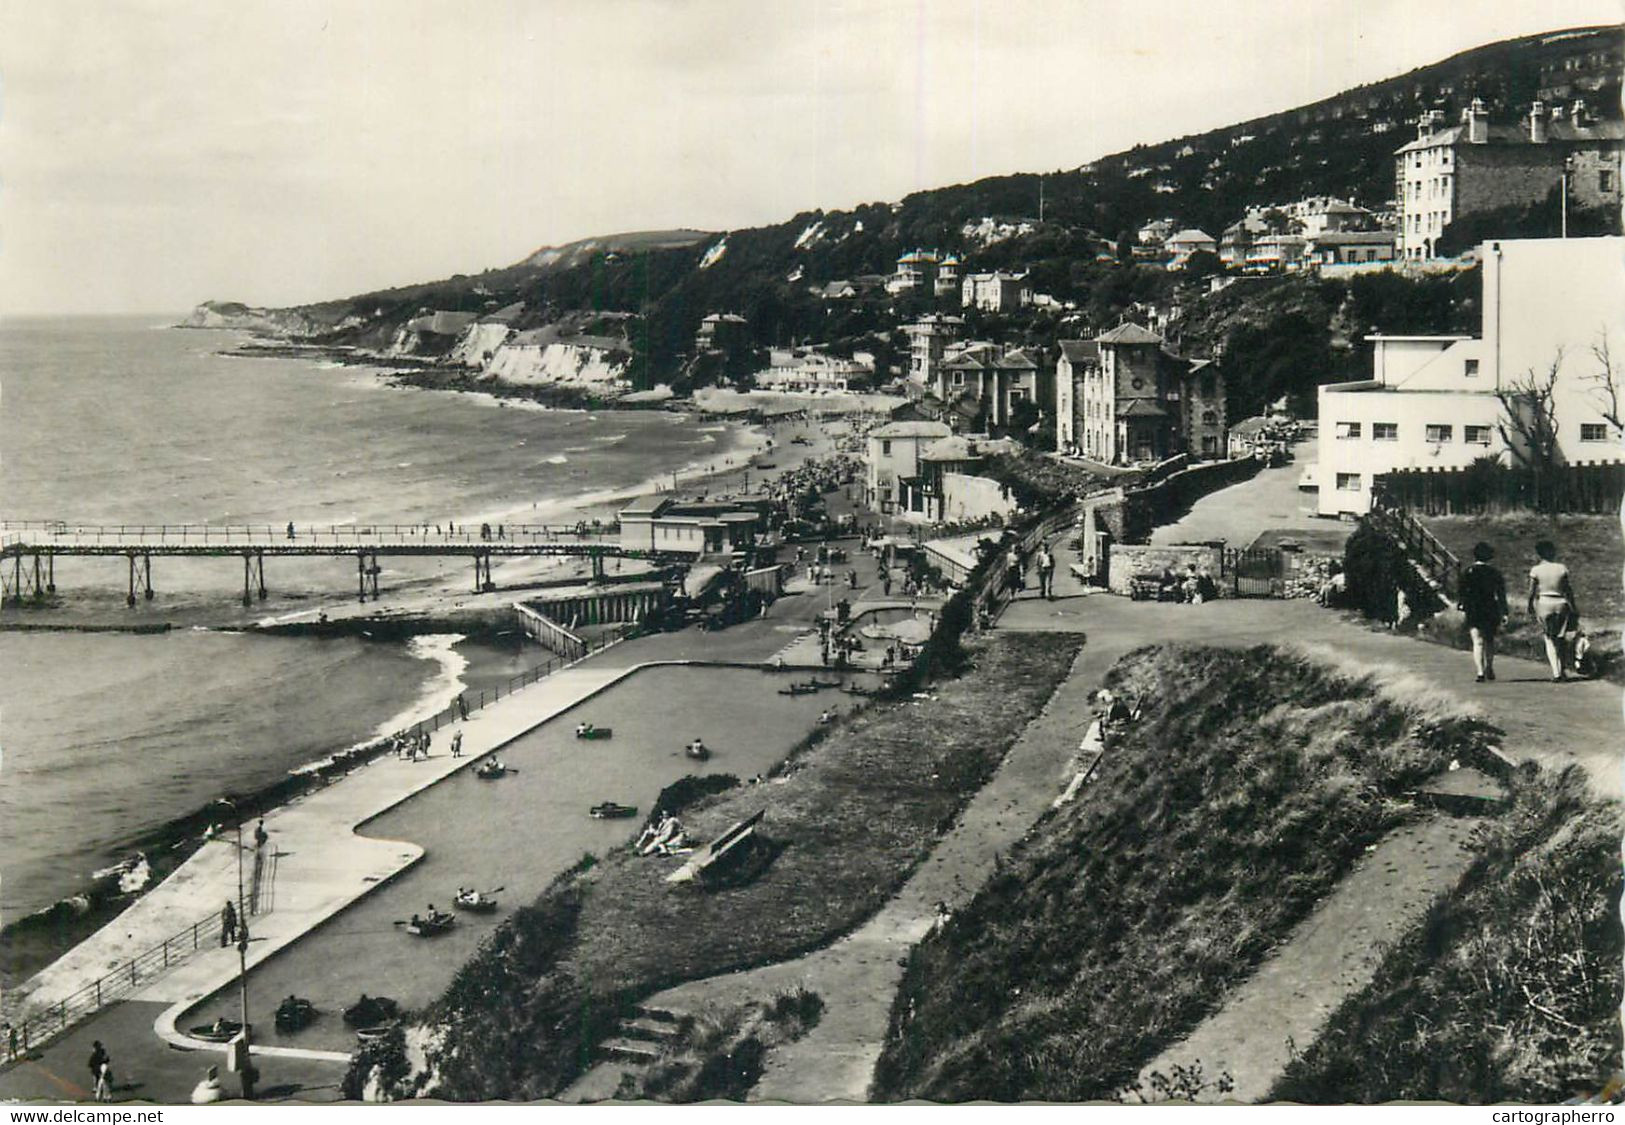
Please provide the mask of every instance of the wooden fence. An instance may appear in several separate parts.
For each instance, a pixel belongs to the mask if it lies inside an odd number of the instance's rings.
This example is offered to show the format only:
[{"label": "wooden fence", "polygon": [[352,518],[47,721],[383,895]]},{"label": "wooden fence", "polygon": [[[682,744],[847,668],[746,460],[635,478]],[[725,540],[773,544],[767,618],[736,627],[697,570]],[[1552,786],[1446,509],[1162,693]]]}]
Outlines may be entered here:
[{"label": "wooden fence", "polygon": [[1480,515],[1522,511],[1585,514],[1617,514],[1625,497],[1625,462],[1579,462],[1541,470],[1526,467],[1483,464],[1453,469],[1410,469],[1379,475],[1375,483],[1377,502],[1425,516]]}]

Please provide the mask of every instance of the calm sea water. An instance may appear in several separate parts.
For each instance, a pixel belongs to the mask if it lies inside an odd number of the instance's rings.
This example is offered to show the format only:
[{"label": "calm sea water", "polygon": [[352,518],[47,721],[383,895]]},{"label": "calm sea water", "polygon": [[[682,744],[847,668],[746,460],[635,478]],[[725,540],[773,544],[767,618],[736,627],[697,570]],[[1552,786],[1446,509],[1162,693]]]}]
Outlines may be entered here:
[{"label": "calm sea water", "polygon": [[[232,333],[171,330],[145,319],[0,320],[0,516],[96,522],[329,523],[557,519],[578,506],[727,455],[729,429],[662,413],[547,412],[496,405],[477,396],[389,388],[368,371],[283,359],[236,359],[215,354],[240,340]],[[456,692],[464,660],[447,642],[421,638],[413,646],[181,631],[158,635],[0,633],[0,908],[7,922],[79,890],[93,871],[125,856],[134,840],[219,795],[265,784],[294,766],[367,737]],[[241,573],[227,562],[154,562],[159,601],[138,611],[161,620],[164,606],[206,601],[240,588]],[[65,598],[107,596],[126,581],[123,563],[75,560],[58,566],[57,583]],[[326,562],[268,571],[269,579],[343,593],[354,576]]]}]

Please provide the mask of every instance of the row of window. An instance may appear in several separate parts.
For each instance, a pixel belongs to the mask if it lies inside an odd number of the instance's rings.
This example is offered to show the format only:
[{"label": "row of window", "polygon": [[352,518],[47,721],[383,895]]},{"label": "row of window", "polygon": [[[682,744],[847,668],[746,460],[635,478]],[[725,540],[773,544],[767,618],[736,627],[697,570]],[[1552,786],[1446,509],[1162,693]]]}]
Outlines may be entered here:
[{"label": "row of window", "polygon": [[[1464,443],[1488,445],[1493,437],[1493,426],[1468,424],[1462,427]],[[1425,437],[1428,443],[1448,443],[1453,441],[1455,428],[1452,424],[1425,424]],[[1603,442],[1609,440],[1608,428],[1605,423],[1581,423],[1579,439],[1583,442]],[[1371,426],[1371,438],[1375,441],[1398,441],[1398,423],[1374,422]],[[1362,436],[1363,428],[1361,422],[1338,422],[1335,426],[1335,437],[1340,440],[1359,440]]]},{"label": "row of window", "polygon": [[[1446,443],[1454,440],[1454,426],[1450,424],[1425,424],[1425,441],[1432,443]],[[1469,425],[1463,426],[1463,440],[1469,444],[1490,444],[1493,427],[1486,425]],[[1371,438],[1375,441],[1397,441],[1399,436],[1399,424],[1391,422],[1374,422],[1371,426]],[[1363,428],[1362,422],[1337,422],[1335,426],[1335,436],[1340,440],[1356,440],[1362,438]]]}]

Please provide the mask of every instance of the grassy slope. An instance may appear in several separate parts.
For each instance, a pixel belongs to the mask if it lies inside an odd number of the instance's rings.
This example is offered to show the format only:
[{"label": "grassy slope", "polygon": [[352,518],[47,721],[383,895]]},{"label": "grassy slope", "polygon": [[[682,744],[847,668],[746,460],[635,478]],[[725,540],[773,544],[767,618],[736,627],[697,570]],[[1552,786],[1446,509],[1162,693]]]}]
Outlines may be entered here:
[{"label": "grassy slope", "polygon": [[1436,906],[1426,923],[1393,950],[1373,983],[1335,1013],[1326,1031],[1289,1069],[1271,1097],[1306,1102],[1375,1102],[1399,1099],[1468,1102],[1555,1102],[1598,1092],[1618,1070],[1622,1043],[1617,1006],[1621,993],[1620,877],[1618,851],[1623,826],[1618,807],[1591,800],[1578,776],[1527,780],[1519,786],[1515,811],[1492,826],[1482,857],[1459,891]]},{"label": "grassy slope", "polygon": [[1620,518],[1614,515],[1549,517],[1532,514],[1477,517],[1463,516],[1428,518],[1423,521],[1464,563],[1471,561],[1473,545],[1482,540],[1496,548],[1495,563],[1506,577],[1513,618],[1513,635],[1527,632],[1536,639],[1539,631],[1530,629],[1523,608],[1527,595],[1528,569],[1537,561],[1532,545],[1541,538],[1551,539],[1558,547],[1560,560],[1569,566],[1582,613],[1590,628],[1614,627],[1625,621],[1625,589],[1621,588],[1619,561],[1625,554]]},{"label": "grassy slope", "polygon": [[1067,672],[1083,640],[1079,635],[998,636],[974,651],[971,671],[938,687],[936,701],[879,704],[839,724],[794,757],[778,778],[707,798],[682,814],[692,834],[705,839],[765,806],[764,832],[783,848],[763,875],[745,886],[711,892],[662,882],[675,862],[639,858],[623,850],[559,884],[496,933],[426,1016],[417,1035],[439,1041],[429,1052],[434,1094],[454,1101],[552,1096],[586,1066],[590,1049],[632,1001],[677,982],[787,958],[829,942],[874,913],[929,851],[938,835],[982,784]]},{"label": "grassy slope", "polygon": [[878,1098],[1079,1100],[1106,1097],[1133,1080],[1144,1064],[1195,1026],[1341,878],[1366,847],[1414,812],[1398,795],[1458,756],[1471,756],[1486,730],[1450,714],[1421,692],[1403,700],[1375,690],[1372,681],[1266,647],[1244,651],[1160,647],[1128,655],[1109,677],[1148,702],[1145,716],[1110,754],[1084,796],[1046,821],[968,906],[915,950],[900,990],[874,1088]]}]

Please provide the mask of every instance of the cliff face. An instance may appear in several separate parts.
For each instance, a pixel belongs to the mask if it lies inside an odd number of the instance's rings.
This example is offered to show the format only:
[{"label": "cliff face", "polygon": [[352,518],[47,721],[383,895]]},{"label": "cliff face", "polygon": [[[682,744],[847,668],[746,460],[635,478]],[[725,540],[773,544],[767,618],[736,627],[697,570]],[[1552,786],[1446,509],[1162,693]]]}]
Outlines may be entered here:
[{"label": "cliff face", "polygon": [[591,389],[599,394],[629,391],[631,387],[625,376],[631,357],[627,352],[598,346],[564,342],[554,342],[541,344],[513,342],[497,347],[485,370],[488,375],[506,383],[517,385],[560,385]]},{"label": "cliff face", "polygon": [[257,308],[234,302],[206,301],[195,308],[179,326],[188,328],[245,330],[259,333],[281,335],[309,335],[319,330],[319,326],[296,310]]}]

